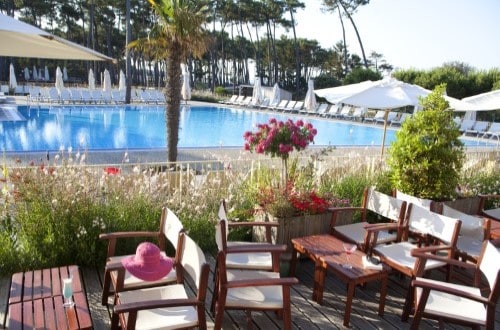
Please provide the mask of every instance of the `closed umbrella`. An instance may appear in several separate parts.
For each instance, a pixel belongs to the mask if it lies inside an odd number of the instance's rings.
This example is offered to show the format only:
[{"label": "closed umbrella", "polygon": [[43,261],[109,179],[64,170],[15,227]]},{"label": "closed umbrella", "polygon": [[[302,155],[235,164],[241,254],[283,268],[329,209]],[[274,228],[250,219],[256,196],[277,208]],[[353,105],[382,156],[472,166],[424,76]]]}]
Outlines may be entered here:
[{"label": "closed umbrella", "polygon": [[68,80],[68,76],[67,69],[65,66],[63,69],[63,81],[67,81]]},{"label": "closed umbrella", "polygon": [[126,78],[124,73],[121,69],[120,71],[119,82],[119,90],[122,91],[126,90]]},{"label": "closed umbrella", "polygon": [[88,80],[88,87],[90,90],[94,90],[95,88],[95,77],[92,69],[89,69]]},{"label": "closed umbrella", "polygon": [[39,80],[44,80],[43,71],[42,73],[42,68],[39,68],[38,75]]},{"label": "closed umbrella", "polygon": [[104,74],[104,80],[103,87],[103,91],[111,91],[112,87],[111,84],[111,80],[109,72],[107,69],[105,69]]},{"label": "closed umbrella", "polygon": [[304,102],[304,107],[309,111],[315,110],[317,108],[317,104],[316,99],[314,92],[314,84],[313,80],[309,80],[308,83],[308,88]]},{"label": "closed umbrella", "polygon": [[56,69],[55,83],[55,87],[59,90],[63,89],[64,87],[63,78],[63,74],[59,66]]},{"label": "closed umbrella", "polygon": [[39,80],[38,72],[36,67],[37,66],[33,65],[33,80]]},{"label": "closed umbrella", "polygon": [[28,68],[26,67],[25,66],[24,73],[24,77],[26,81],[30,80],[30,73]]},{"label": "closed umbrella", "polygon": [[45,67],[45,81],[49,81],[50,80],[50,76],[49,71],[46,65]]},{"label": "closed umbrella", "polygon": [[252,99],[253,104],[258,104],[262,103],[263,97],[263,95],[261,85],[261,81],[260,77],[256,77],[253,89],[253,96],[252,94],[253,101]]},{"label": "closed umbrella", "polygon": [[9,69],[9,89],[14,90],[17,86],[17,81],[15,73],[15,70],[13,65],[11,62]]},{"label": "closed umbrella", "polygon": [[281,100],[281,91],[279,87],[278,83],[275,83],[273,89],[272,97],[271,100],[270,105],[273,106],[278,105]]},{"label": "closed umbrella", "polygon": [[191,99],[190,77],[190,76],[188,72],[185,72],[183,75],[183,83],[181,92],[183,100],[185,100],[186,101]]}]

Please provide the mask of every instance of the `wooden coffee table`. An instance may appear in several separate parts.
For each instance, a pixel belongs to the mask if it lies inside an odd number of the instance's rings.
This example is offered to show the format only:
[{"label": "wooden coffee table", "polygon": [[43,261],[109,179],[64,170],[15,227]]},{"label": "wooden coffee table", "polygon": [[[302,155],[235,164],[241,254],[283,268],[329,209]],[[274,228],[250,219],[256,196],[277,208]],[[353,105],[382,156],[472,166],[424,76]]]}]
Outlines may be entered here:
[{"label": "wooden coffee table", "polygon": [[[364,269],[362,259],[366,255],[361,251],[357,250],[349,256],[349,263],[353,267],[349,269],[342,266],[347,263],[347,256],[343,249],[343,241],[331,235],[314,235],[305,237],[292,239],[292,243],[294,250],[306,256],[315,262],[315,266],[314,277],[313,300],[321,304],[323,299],[324,284],[327,271],[333,274],[348,285],[345,314],[344,315],[344,325],[348,326],[349,324],[352,305],[356,285],[365,283],[376,280],[380,280],[381,284],[379,306],[379,315],[383,316],[385,305],[385,300],[387,289],[387,284],[390,267],[382,264],[382,269]],[[297,257],[297,253],[292,253],[291,275],[294,276]]]},{"label": "wooden coffee table", "polygon": [[[12,277],[8,305],[9,329],[92,329],[92,322],[85,291],[78,266],[65,266],[61,267],[23,272],[13,274]],[[66,308],[63,305],[64,299],[62,295],[62,279],[67,278],[71,273],[73,277],[73,300],[75,304],[72,308]]]}]

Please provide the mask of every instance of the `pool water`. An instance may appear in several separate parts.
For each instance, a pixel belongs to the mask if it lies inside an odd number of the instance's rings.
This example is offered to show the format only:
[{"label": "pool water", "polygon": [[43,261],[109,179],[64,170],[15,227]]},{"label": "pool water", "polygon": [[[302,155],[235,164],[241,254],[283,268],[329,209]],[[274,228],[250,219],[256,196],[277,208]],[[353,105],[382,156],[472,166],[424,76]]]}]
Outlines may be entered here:
[{"label": "pool water", "polygon": [[[69,106],[35,107],[19,106],[18,110],[26,120],[0,122],[0,149],[7,152],[34,151],[54,151],[71,148],[77,150],[128,149],[142,149],[165,148],[166,142],[164,110],[163,106]],[[314,117],[219,107],[183,106],[180,115],[179,148],[196,147],[243,147],[243,133],[248,130],[254,130],[257,124],[266,122],[273,117],[282,120],[290,118],[296,120],[300,118],[312,124],[318,131],[314,145],[325,146],[381,146],[383,137],[382,125],[367,126],[345,121],[326,120]],[[388,129],[385,144],[389,145],[395,138],[395,130]],[[469,145],[488,145],[483,142],[464,140]]]}]

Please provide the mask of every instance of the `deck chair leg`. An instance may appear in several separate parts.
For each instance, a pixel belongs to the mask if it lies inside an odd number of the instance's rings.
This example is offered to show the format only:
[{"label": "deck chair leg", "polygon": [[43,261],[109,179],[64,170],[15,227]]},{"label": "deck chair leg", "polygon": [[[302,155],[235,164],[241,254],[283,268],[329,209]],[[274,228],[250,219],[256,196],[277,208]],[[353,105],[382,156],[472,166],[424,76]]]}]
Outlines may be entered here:
[{"label": "deck chair leg", "polygon": [[105,271],[103,287],[102,294],[102,299],[101,304],[104,306],[108,305],[108,300],[110,288],[111,277],[109,271]]},{"label": "deck chair leg", "polygon": [[251,330],[252,328],[253,330],[253,322],[251,314],[251,311],[250,310],[246,310],[247,329]]},{"label": "deck chair leg", "polygon": [[213,315],[215,315],[216,307],[216,302],[218,298],[219,285],[218,284],[218,269],[217,260],[215,265],[214,280],[214,288],[212,296],[211,305],[210,310]]}]

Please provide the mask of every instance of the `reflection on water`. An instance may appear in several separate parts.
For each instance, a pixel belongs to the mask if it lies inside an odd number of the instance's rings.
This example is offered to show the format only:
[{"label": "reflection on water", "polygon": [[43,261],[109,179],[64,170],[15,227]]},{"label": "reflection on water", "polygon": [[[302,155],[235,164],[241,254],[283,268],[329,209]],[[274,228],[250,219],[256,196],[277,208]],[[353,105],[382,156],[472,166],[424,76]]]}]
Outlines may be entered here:
[{"label": "reflection on water", "polygon": [[[0,122],[0,149],[6,151],[50,151],[70,148],[74,150],[91,149],[107,149],[164,148],[166,144],[164,106],[55,106],[49,108],[19,106],[19,111],[28,120],[12,122]],[[179,147],[207,147],[230,146],[243,147],[243,133],[248,130],[254,130],[257,124],[267,122],[272,116],[283,121],[290,117],[285,115],[214,107],[191,107],[181,106],[180,118]],[[322,120],[311,117],[295,115],[294,120],[301,118],[312,123],[319,130],[315,140],[315,145],[356,146],[364,146],[381,145],[383,132],[381,126],[369,126],[359,125],[349,122]],[[395,130],[387,130],[386,146],[395,138]],[[486,145],[483,143],[466,141],[475,145]]]}]

